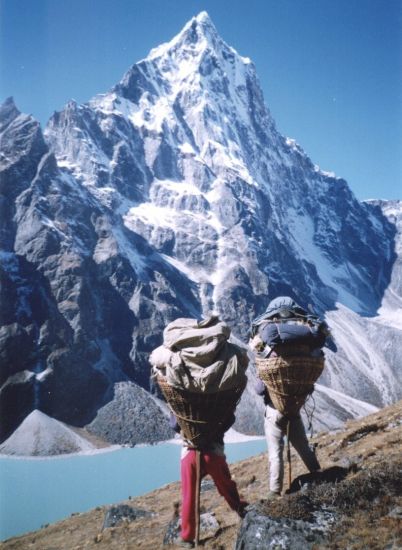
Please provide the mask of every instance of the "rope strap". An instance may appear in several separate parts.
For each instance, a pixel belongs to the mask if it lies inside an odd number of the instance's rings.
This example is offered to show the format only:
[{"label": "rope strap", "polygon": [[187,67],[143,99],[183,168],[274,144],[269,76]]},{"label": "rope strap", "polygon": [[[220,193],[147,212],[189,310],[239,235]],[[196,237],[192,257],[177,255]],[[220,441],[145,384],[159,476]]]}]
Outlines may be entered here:
[{"label": "rope strap", "polygon": [[194,419],[182,416],[173,411],[173,414],[178,418],[187,422],[199,424],[208,424],[208,421],[200,420],[194,420]]},{"label": "rope strap", "polygon": [[201,477],[200,450],[196,450],[196,480],[195,503],[195,520],[196,524],[195,535],[195,544],[198,548],[199,543],[200,527],[200,491]]},{"label": "rope strap", "polygon": [[290,420],[288,420],[287,425],[287,450],[288,470],[288,488],[290,491],[292,474],[291,467],[291,462],[290,441]]}]

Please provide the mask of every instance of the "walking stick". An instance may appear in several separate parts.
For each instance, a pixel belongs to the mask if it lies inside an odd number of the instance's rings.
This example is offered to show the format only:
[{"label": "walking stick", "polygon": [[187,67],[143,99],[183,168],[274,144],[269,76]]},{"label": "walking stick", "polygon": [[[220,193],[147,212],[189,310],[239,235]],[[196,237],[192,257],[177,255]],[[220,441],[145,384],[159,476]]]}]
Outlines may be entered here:
[{"label": "walking stick", "polygon": [[199,544],[200,522],[200,485],[201,481],[200,468],[200,450],[196,449],[196,482],[195,505],[195,520],[196,524],[195,539],[195,545],[198,546]]},{"label": "walking stick", "polygon": [[290,420],[288,420],[287,425],[287,450],[288,470],[288,488],[290,491],[292,474],[291,469],[291,461],[290,442]]}]

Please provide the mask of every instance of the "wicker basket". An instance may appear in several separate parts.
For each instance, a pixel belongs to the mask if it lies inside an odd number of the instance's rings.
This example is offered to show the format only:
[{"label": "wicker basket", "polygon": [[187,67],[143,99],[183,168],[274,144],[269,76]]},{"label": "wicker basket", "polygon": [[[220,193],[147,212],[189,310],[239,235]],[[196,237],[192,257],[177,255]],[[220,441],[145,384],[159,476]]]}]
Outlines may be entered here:
[{"label": "wicker basket", "polygon": [[324,357],[315,357],[291,354],[269,358],[256,357],[256,364],[258,375],[265,384],[269,392],[270,397],[275,408],[283,414],[289,417],[296,416],[308,397],[314,389],[314,384],[322,372],[324,367]]},{"label": "wicker basket", "polygon": [[245,385],[240,386],[232,390],[218,392],[210,394],[202,393],[193,393],[170,386],[163,377],[159,376],[157,378],[159,386],[165,398],[176,417],[184,438],[192,447],[201,449],[207,447],[214,442],[214,439],[224,431],[225,424],[235,409],[239,401]]}]

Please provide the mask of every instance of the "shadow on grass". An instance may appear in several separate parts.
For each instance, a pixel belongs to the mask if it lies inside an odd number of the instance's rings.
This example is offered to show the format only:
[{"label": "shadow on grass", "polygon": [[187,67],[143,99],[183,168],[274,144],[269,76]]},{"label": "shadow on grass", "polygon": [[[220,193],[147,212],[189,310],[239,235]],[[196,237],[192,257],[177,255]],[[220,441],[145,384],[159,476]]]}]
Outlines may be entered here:
[{"label": "shadow on grass", "polygon": [[345,479],[350,470],[350,469],[338,466],[334,466],[324,470],[301,475],[293,480],[290,487],[286,492],[286,494],[292,494],[302,489],[303,487],[317,485],[324,483],[337,483]]}]

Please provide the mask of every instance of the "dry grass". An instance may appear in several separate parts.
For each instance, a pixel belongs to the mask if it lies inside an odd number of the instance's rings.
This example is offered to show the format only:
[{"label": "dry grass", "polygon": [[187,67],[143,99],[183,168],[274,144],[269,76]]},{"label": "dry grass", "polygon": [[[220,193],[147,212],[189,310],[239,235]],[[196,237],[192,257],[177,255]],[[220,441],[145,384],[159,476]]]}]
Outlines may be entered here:
[{"label": "dry grass", "polygon": [[[349,472],[345,480],[335,484],[327,484],[314,486],[305,492],[292,494],[272,503],[266,503],[264,499],[267,493],[267,460],[265,454],[244,460],[232,466],[231,470],[243,497],[253,503],[260,502],[266,513],[278,517],[308,519],[312,510],[331,508],[339,514],[336,528],[328,536],[327,543],[318,549],[338,550],[389,549],[396,550],[402,548],[402,533],[401,518],[389,516],[390,511],[402,505],[402,452],[402,401],[365,419],[348,422],[344,431],[334,434],[321,434],[315,438],[319,459],[325,469],[335,465],[347,467]],[[160,550],[167,525],[174,514],[174,507],[180,498],[180,483],[172,483],[148,494],[135,498],[125,503],[157,513],[153,518],[143,518],[101,531],[106,508],[100,507],[87,513],[76,515],[32,533],[11,539],[0,545],[1,550],[59,550],[110,549],[129,550],[133,549]],[[215,538],[202,540],[201,544],[205,549],[224,550],[233,550],[240,520],[229,508],[214,489],[202,492],[202,509],[214,512],[222,528]],[[306,472],[297,456],[292,453],[292,470],[294,478]]]}]

